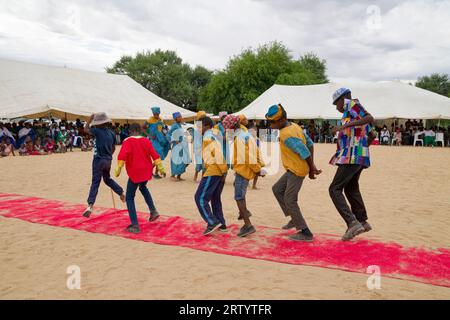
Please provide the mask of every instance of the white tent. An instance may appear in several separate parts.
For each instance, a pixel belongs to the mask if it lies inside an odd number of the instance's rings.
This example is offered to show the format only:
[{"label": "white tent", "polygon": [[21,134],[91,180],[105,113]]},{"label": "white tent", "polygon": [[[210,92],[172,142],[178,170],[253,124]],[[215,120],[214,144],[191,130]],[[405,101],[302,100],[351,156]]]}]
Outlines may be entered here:
[{"label": "white tent", "polygon": [[332,93],[340,87],[346,87],[351,89],[353,98],[358,98],[363,106],[377,119],[389,119],[393,118],[406,119],[450,119],[450,98],[397,81],[386,81],[373,83],[368,82],[348,83],[331,83],[318,85],[296,86],[274,85],[249,105],[238,113],[243,114],[249,119],[264,119],[268,108],[272,105],[280,103],[285,107],[289,119],[341,119],[340,115],[332,104]]},{"label": "white tent", "polygon": [[121,122],[128,120],[145,120],[151,116],[151,107],[158,105],[161,109],[161,115],[163,119],[172,119],[172,113],[179,111],[186,118],[193,117],[195,113],[177,106],[157,96],[143,87],[126,75],[117,75],[33,64],[0,59],[0,118],[10,118],[23,117],[36,118],[51,115],[59,118],[73,120],[77,118],[88,118],[92,113],[101,112],[106,112],[113,120]]}]

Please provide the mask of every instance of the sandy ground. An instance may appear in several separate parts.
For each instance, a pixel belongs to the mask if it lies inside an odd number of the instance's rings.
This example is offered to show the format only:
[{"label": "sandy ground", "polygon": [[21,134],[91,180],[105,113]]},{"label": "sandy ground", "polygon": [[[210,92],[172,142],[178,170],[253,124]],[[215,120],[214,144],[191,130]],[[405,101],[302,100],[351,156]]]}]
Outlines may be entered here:
[{"label": "sandy ground", "polygon": [[[29,223],[0,217],[0,299],[120,299],[411,299],[450,299],[450,289],[407,281],[383,278],[381,290],[368,291],[366,275],[313,267],[286,265],[154,244]],[[406,246],[423,246],[429,248],[450,247],[450,148],[372,147],[372,167],[363,173],[360,183],[373,231],[363,237],[389,242],[394,241]],[[78,203],[85,203],[90,182],[92,153],[76,152],[44,157],[21,157],[1,159],[2,173],[0,192],[21,194]],[[345,232],[345,226],[328,196],[328,188],[336,168],[327,164],[334,150],[334,145],[316,145],[316,163],[324,172],[317,180],[305,182],[300,195],[301,208],[313,232],[339,234]],[[176,183],[167,179],[150,182],[150,189],[160,213],[200,220],[193,198],[197,185],[191,181],[194,169],[190,165],[185,182]],[[271,192],[271,187],[282,172],[259,180],[259,190],[249,190],[247,202],[252,213],[254,224],[279,227],[286,222]],[[233,198],[232,179],[230,175],[222,197],[225,215],[229,223],[236,223],[237,210]],[[71,265],[81,266],[81,290],[68,290],[66,268]],[[98,206],[112,207],[111,195],[108,189],[102,184],[97,201]],[[139,211],[146,210],[143,198],[138,194],[137,205]],[[122,186],[126,185],[126,174],[117,179]]]}]

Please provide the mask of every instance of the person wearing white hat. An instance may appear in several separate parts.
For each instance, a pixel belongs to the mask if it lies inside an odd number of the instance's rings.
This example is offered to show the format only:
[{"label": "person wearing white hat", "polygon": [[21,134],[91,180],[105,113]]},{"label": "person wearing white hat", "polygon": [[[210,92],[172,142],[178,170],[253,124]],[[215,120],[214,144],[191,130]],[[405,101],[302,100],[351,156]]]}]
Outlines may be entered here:
[{"label": "person wearing white hat", "polygon": [[[330,164],[339,166],[334,178],[329,188],[329,194],[335,206],[347,225],[347,230],[341,240],[347,241],[362,233],[370,231],[372,229],[367,220],[367,214],[359,187],[359,179],[361,174],[364,169],[370,167],[370,159],[369,150],[371,130],[374,119],[371,115],[360,103],[358,99],[352,99],[351,90],[346,88],[340,88],[333,94],[332,101],[338,111],[342,113],[341,126],[333,129],[333,135],[338,132],[337,150],[330,162]],[[349,202],[351,207],[347,204],[346,197]]]},{"label": "person wearing white hat", "polygon": [[98,113],[92,115],[85,126],[85,132],[95,136],[94,147],[94,157],[92,167],[92,181],[88,198],[88,206],[82,215],[87,218],[92,214],[93,208],[102,178],[106,185],[112,189],[115,193],[119,195],[122,202],[125,202],[124,190],[110,177],[110,172],[113,152],[115,152],[115,134],[107,126],[112,120],[104,113]]}]

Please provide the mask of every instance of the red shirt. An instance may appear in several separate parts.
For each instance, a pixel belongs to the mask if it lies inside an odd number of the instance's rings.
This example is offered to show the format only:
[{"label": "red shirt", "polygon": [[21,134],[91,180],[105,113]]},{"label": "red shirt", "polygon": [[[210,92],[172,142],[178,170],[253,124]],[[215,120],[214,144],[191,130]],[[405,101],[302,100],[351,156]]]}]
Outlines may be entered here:
[{"label": "red shirt", "polygon": [[124,140],[123,144],[118,156],[118,160],[126,161],[125,162],[126,169],[129,177],[133,183],[139,183],[151,180],[153,168],[153,161],[160,159],[151,142],[146,137],[133,136]]}]

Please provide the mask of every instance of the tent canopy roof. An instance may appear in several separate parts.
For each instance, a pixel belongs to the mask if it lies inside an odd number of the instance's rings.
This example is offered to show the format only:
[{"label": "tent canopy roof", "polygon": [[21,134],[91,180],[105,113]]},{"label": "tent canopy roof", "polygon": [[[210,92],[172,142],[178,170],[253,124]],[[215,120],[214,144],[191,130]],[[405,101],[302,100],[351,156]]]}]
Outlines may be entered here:
[{"label": "tent canopy roof", "polygon": [[288,118],[293,119],[340,119],[341,115],[332,103],[332,93],[342,86],[351,89],[353,98],[358,98],[363,106],[377,119],[401,118],[406,119],[450,119],[450,98],[413,86],[396,81],[384,81],[382,82],[368,82],[330,83],[317,85],[297,86],[275,85],[270,88],[244,109],[238,113],[243,114],[249,119],[265,119],[265,114],[271,105],[281,103],[287,112]]},{"label": "tent canopy roof", "polygon": [[35,118],[50,115],[64,119],[73,120],[77,118],[88,118],[92,113],[105,112],[115,121],[134,120],[145,120],[151,116],[151,107],[158,105],[161,109],[161,115],[163,119],[172,119],[172,114],[177,111],[187,118],[195,116],[195,113],[177,106],[157,96],[143,87],[128,76],[94,72],[12,61],[0,59],[0,118],[7,118],[26,117]]}]

